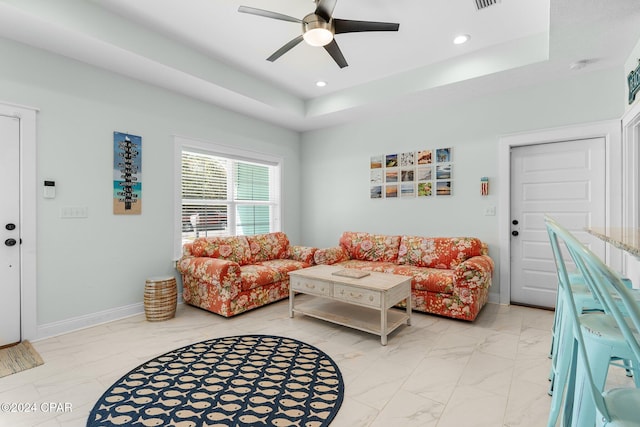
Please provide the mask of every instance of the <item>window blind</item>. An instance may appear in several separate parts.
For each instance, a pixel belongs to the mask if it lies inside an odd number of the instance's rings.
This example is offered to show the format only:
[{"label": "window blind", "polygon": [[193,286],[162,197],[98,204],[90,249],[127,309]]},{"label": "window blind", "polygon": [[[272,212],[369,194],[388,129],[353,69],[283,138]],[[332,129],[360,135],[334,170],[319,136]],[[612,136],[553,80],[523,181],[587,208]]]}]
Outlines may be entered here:
[{"label": "window blind", "polygon": [[198,237],[217,235],[249,235],[267,233],[274,230],[274,206],[277,206],[273,188],[273,177],[277,166],[257,163],[193,151],[182,150],[182,205],[181,209],[183,242]]}]

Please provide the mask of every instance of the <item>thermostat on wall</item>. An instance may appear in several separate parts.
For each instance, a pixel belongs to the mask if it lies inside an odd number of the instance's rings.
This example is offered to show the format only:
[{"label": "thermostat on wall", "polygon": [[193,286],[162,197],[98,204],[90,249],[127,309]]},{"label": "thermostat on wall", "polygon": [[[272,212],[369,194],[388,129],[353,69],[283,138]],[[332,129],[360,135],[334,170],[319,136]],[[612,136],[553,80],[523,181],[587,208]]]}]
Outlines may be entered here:
[{"label": "thermostat on wall", "polygon": [[44,183],[44,198],[55,198],[55,181],[49,181],[45,180]]}]

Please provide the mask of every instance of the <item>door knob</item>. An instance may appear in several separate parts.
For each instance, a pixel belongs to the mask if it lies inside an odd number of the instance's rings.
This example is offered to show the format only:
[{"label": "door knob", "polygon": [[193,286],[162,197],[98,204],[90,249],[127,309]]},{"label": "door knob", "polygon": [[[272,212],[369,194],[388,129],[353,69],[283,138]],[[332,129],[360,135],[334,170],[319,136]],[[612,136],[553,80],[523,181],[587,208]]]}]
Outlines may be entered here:
[{"label": "door knob", "polygon": [[513,220],[512,223],[514,225],[518,225],[519,221],[518,223],[518,220]]},{"label": "door knob", "polygon": [[519,234],[519,232],[515,230],[510,233],[514,236],[518,236]]},{"label": "door knob", "polygon": [[12,223],[7,223],[9,224],[6,224],[5,228],[10,231],[14,230],[16,227],[16,225]]},{"label": "door knob", "polygon": [[7,239],[4,242],[6,246],[13,246],[18,242],[15,239],[11,238]]}]

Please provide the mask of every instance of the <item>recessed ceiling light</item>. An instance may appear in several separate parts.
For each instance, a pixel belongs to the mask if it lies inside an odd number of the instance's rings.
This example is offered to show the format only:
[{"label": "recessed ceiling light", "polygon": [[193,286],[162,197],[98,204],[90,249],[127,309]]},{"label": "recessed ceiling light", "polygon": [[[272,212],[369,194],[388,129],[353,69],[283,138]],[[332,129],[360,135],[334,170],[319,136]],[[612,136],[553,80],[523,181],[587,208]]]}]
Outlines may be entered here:
[{"label": "recessed ceiling light", "polygon": [[325,81],[320,80],[315,83],[317,87],[323,87],[327,86],[327,82]]},{"label": "recessed ceiling light", "polygon": [[466,34],[463,34],[456,36],[453,41],[454,44],[458,44],[457,45],[466,43],[471,37],[470,35]]}]

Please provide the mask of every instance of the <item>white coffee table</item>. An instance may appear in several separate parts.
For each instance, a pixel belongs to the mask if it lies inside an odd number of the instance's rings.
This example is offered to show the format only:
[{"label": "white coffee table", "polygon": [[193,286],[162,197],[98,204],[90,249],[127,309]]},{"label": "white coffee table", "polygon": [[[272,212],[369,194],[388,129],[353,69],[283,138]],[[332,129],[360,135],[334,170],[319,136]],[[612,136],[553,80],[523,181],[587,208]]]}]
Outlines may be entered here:
[{"label": "white coffee table", "polygon": [[[345,277],[333,274],[346,269],[339,266],[320,265],[290,272],[289,316],[293,318],[295,312],[381,336],[381,345],[387,345],[387,335],[405,323],[411,325],[411,277],[386,273],[370,272],[367,276],[360,278]],[[295,303],[295,293],[312,295],[316,297],[297,305]],[[388,310],[388,309],[406,299],[406,311]],[[347,273],[360,271],[347,269]]]}]

